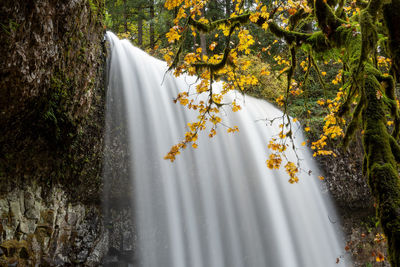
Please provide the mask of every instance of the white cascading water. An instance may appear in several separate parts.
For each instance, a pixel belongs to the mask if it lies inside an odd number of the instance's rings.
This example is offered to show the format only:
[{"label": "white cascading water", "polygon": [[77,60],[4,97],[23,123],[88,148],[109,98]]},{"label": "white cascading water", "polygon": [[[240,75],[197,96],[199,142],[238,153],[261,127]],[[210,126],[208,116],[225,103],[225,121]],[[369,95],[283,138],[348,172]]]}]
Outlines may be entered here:
[{"label": "white cascading water", "polygon": [[[344,257],[344,247],[335,212],[323,187],[323,183],[317,179],[318,170],[309,151],[300,148],[301,167],[307,170],[313,170],[312,175],[301,175],[298,184],[289,184],[287,174],[282,170],[269,170],[265,163],[268,152],[267,144],[273,134],[278,132],[278,126],[266,126],[265,118],[274,118],[283,115],[280,111],[267,102],[246,96],[242,111],[233,113],[225,109],[224,123],[232,126],[237,125],[241,131],[235,134],[227,133],[225,128],[220,128],[216,136],[210,140],[206,134],[199,136],[199,149],[186,148],[173,163],[163,159],[171,146],[183,139],[187,123],[195,121],[197,114],[173,102],[178,92],[196,82],[194,77],[184,76],[177,78],[166,72],[167,66],[165,62],[156,59],[130,44],[128,40],[119,40],[113,33],[106,33],[110,46],[107,103],[107,131],[106,142],[114,142],[116,129],[126,127],[124,143],[128,152],[128,181],[126,185],[133,195],[134,217],[137,230],[135,265],[157,267],[281,267],[308,267],[351,266],[351,262]],[[299,148],[303,140],[300,129],[296,134],[295,142]],[[232,92],[231,97],[242,97],[239,93]],[[288,152],[288,157],[294,159],[294,152]],[[105,174],[107,179],[107,164]]]}]

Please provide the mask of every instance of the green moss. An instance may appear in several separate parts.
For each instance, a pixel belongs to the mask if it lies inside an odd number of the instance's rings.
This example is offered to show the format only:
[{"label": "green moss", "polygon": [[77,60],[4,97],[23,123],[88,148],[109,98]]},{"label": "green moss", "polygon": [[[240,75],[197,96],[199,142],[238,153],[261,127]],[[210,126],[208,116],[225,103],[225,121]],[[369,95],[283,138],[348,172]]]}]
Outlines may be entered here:
[{"label": "green moss", "polygon": [[286,30],[280,27],[274,22],[269,22],[269,28],[272,33],[278,37],[283,39],[290,45],[300,46],[303,45],[311,46],[314,52],[319,53],[327,52],[333,48],[329,43],[324,33],[320,31],[312,34],[298,32],[294,31]]},{"label": "green moss", "polygon": [[375,51],[378,39],[378,36],[373,17],[369,11],[369,9],[361,11],[360,18],[361,33],[362,39],[362,49],[360,61],[364,61],[368,59],[371,53]]},{"label": "green moss", "polygon": [[[400,182],[397,171],[397,166],[395,158],[399,156],[400,151],[387,131],[385,120],[384,105],[382,99],[376,98],[376,91],[380,89],[380,84],[373,72],[365,74],[364,87],[364,92],[367,98],[366,107],[363,115],[364,127],[365,131],[363,140],[365,153],[367,158],[367,176],[370,187],[377,203],[377,212],[379,216],[381,225],[388,240],[390,261],[393,266],[399,266],[400,262],[400,252],[398,248],[400,248]],[[372,66],[367,66],[365,70],[372,70]]]},{"label": "green moss", "polygon": [[344,19],[345,13],[343,8],[345,3],[345,0],[339,0],[338,7],[336,10],[335,15],[339,18]]},{"label": "green moss", "polygon": [[400,147],[396,140],[392,137],[390,137],[389,142],[390,140],[390,144],[391,150],[394,156],[396,161],[398,162],[396,163],[400,163]]},{"label": "green moss", "polygon": [[343,147],[347,148],[350,142],[353,138],[355,134],[357,129],[359,129],[360,121],[360,114],[354,114],[352,119],[350,123],[347,127],[342,143],[343,143]]},{"label": "green moss", "polygon": [[400,195],[399,191],[400,185],[397,172],[391,163],[380,164],[376,163],[371,168],[371,172],[369,178],[370,186],[378,192],[386,192],[383,194],[377,194],[376,202],[377,204],[377,209],[381,224],[386,235],[387,234],[389,255],[392,266],[399,266],[400,262],[399,244],[400,236],[400,223],[399,219],[400,213]]},{"label": "green moss", "polygon": [[280,38],[283,38],[287,43],[291,45],[293,44],[300,45],[308,40],[312,35],[310,34],[297,32],[286,30],[280,27],[274,22],[269,22],[269,28],[271,32],[275,35]]},{"label": "green moss", "polygon": [[299,8],[294,14],[289,17],[289,23],[291,30],[295,29],[295,28],[298,24],[301,21],[307,17],[308,17],[308,13],[305,12],[303,8]]},{"label": "green moss", "polygon": [[104,23],[105,13],[105,1],[103,0],[87,0],[88,2],[89,7],[91,11],[91,16],[93,20],[102,23]]},{"label": "green moss", "polygon": [[336,29],[345,21],[343,21],[339,19],[335,16],[334,12],[327,2],[323,0],[316,0],[314,5],[314,9],[315,13],[319,26],[322,30],[325,35],[329,38],[330,35],[336,31]]},{"label": "green moss", "polygon": [[88,0],[89,6],[93,13],[96,14],[97,14],[98,10],[98,4],[93,2],[95,1],[93,0]]},{"label": "green moss", "polygon": [[42,116],[45,123],[41,125],[42,129],[46,132],[48,137],[53,138],[54,142],[68,140],[70,136],[69,134],[74,130],[74,122],[72,118],[68,112],[68,108],[72,103],[72,97],[74,82],[67,77],[63,73],[57,72],[51,79],[51,84],[49,92],[47,98],[43,100],[43,111]]},{"label": "green moss", "polygon": [[314,51],[318,53],[326,52],[327,50],[331,49],[331,47],[327,39],[323,33],[321,32],[316,32],[312,34],[306,41],[307,44],[310,44],[313,50]]}]

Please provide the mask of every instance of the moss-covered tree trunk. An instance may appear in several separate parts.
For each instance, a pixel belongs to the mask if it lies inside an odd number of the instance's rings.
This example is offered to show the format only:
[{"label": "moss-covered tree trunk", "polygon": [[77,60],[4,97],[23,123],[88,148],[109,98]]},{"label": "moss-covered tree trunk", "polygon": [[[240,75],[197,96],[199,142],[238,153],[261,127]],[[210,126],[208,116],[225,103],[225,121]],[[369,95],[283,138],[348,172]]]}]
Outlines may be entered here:
[{"label": "moss-covered tree trunk", "polygon": [[[375,200],[377,214],[384,232],[387,238],[389,259],[392,266],[400,266],[400,183],[397,165],[400,159],[399,146],[393,136],[398,136],[398,110],[395,102],[394,81],[395,77],[385,76],[374,66],[370,56],[376,49],[377,43],[377,31],[375,27],[375,22],[382,7],[383,1],[377,0],[370,1],[368,7],[361,12],[360,17],[361,34],[358,38],[351,32],[344,29],[342,24],[329,7],[323,0],[316,0],[315,5],[315,11],[320,25],[331,43],[335,46],[345,48],[349,53],[349,65],[355,83],[361,96],[360,102],[362,113],[362,120],[364,155],[364,166],[370,188]],[[386,125],[386,115],[388,108],[395,121],[395,129],[391,136]]]},{"label": "moss-covered tree trunk", "polygon": [[150,0],[150,19],[150,48],[154,50],[155,46],[155,36],[154,21],[155,15],[154,4],[154,0]]},{"label": "moss-covered tree trunk", "polygon": [[380,88],[380,83],[374,74],[367,71],[364,83],[364,92],[367,99],[363,115],[364,127],[363,125],[364,133],[363,142],[365,154],[365,164],[367,171],[368,184],[375,199],[377,212],[380,222],[388,241],[388,252],[392,266],[400,266],[400,182],[398,173],[396,160],[400,159],[399,149],[395,139],[387,132],[384,106],[381,99],[377,97],[377,93]]}]

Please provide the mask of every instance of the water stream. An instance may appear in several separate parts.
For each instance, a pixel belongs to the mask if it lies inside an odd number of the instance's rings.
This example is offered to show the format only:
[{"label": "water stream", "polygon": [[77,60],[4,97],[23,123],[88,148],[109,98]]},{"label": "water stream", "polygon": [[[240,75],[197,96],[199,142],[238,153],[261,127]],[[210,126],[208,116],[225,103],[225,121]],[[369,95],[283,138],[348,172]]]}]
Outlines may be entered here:
[{"label": "water stream", "polygon": [[[278,132],[278,125],[266,126],[265,118],[281,117],[281,112],[268,102],[246,96],[242,111],[234,113],[224,109],[224,123],[238,126],[241,132],[232,134],[221,128],[212,140],[206,134],[199,136],[199,149],[186,148],[173,164],[163,158],[172,145],[183,139],[187,123],[195,120],[197,114],[172,101],[180,90],[185,90],[195,82],[195,78],[186,76],[176,78],[170,73],[166,73],[167,66],[165,62],[156,59],[130,44],[128,40],[120,40],[110,32],[107,36],[110,46],[108,69],[107,112],[107,126],[106,143],[112,148],[106,156],[109,160],[105,165],[105,193],[114,192],[114,197],[105,197],[104,205],[110,205],[119,199],[127,199],[131,205],[137,236],[133,239],[135,250],[135,266],[168,267],[259,267],[302,266],[306,267],[351,266],[344,258],[344,244],[339,231],[338,219],[321,182],[317,177],[320,173],[309,151],[304,148],[299,150],[302,168],[313,171],[311,175],[304,173],[297,184],[289,184],[287,174],[282,170],[269,170],[265,163],[268,152],[267,144],[271,136]],[[300,129],[296,134],[295,142],[299,148],[303,140]],[[240,94],[233,92],[227,97],[244,98]],[[293,152],[288,152],[289,157],[294,157]],[[119,185],[123,190],[115,189]]]}]

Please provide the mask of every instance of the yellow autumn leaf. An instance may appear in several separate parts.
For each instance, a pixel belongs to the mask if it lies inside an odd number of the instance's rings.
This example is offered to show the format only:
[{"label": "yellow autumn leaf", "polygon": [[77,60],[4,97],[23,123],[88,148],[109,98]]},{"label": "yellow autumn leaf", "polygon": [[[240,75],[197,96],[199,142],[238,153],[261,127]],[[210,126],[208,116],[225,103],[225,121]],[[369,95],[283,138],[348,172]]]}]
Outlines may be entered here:
[{"label": "yellow autumn leaf", "polygon": [[180,35],[178,32],[178,28],[179,27],[175,26],[171,28],[170,28],[169,32],[166,35],[167,38],[170,43],[172,43],[176,41],[174,40],[179,40],[181,36]]},{"label": "yellow autumn leaf", "polygon": [[260,74],[263,75],[268,75],[266,76],[270,75],[270,71],[268,70],[264,67],[264,69],[263,67]]},{"label": "yellow autumn leaf", "polygon": [[384,255],[380,252],[378,252],[378,255],[376,257],[376,262],[382,262],[386,259],[384,259]]},{"label": "yellow autumn leaf", "polygon": [[256,23],[259,18],[260,14],[261,13],[256,12],[258,13],[255,13],[251,14],[249,19],[250,19],[251,22]]},{"label": "yellow autumn leaf", "polygon": [[168,10],[171,10],[180,5],[183,1],[184,0],[167,0],[164,5]]}]

